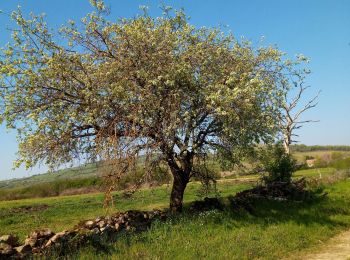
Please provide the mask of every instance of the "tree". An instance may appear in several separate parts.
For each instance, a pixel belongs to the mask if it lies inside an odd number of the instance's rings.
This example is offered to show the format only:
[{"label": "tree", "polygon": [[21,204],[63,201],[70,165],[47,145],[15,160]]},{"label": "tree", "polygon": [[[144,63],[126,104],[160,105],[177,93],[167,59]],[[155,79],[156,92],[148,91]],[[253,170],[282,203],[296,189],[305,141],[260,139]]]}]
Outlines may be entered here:
[{"label": "tree", "polygon": [[[279,123],[280,129],[282,136],[284,149],[287,154],[290,154],[290,146],[294,141],[292,136],[299,136],[295,134],[295,130],[300,129],[304,124],[314,122],[318,122],[313,120],[300,120],[301,115],[308,110],[313,108],[318,105],[317,100],[320,92],[310,99],[304,104],[299,104],[302,102],[305,91],[311,86],[305,86],[305,76],[310,72],[304,69],[302,70],[291,70],[289,74],[291,79],[291,80],[284,82],[283,86],[285,90],[282,100],[281,106],[281,110],[279,116]],[[301,55],[297,64],[301,64],[298,62],[307,61],[305,57]]]},{"label": "tree", "polygon": [[154,18],[145,13],[132,19],[122,19],[115,22],[107,20],[108,10],[101,1],[92,1],[95,11],[88,14],[78,26],[72,21],[56,33],[48,28],[42,15],[25,19],[20,10],[13,12],[12,17],[19,26],[13,33],[13,42],[4,49],[1,61],[1,120],[7,122],[7,127],[17,129],[19,142],[19,157],[15,165],[25,164],[27,168],[39,163],[55,166],[83,158],[87,160],[106,160],[115,162],[119,172],[127,172],[131,170],[137,156],[146,156],[145,167],[161,161],[168,166],[173,176],[173,185],[169,206],[173,212],[181,211],[184,191],[188,182],[207,154],[219,151],[230,157],[237,151],[241,154],[254,144],[272,139],[276,131],[276,106],[281,90],[281,71],[288,65],[281,62],[282,53],[271,47],[254,48],[247,42],[240,42],[216,29],[196,28],[188,23],[188,19],[182,11],[176,11],[172,16],[167,9],[162,17]]}]

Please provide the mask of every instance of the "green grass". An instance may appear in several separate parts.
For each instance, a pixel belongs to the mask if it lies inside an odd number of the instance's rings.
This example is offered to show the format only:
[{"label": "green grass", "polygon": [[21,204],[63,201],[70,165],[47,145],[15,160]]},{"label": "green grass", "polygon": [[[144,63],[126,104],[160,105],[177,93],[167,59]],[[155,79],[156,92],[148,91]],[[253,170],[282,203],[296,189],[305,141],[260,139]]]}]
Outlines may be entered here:
[{"label": "green grass", "polygon": [[42,182],[34,183],[29,186],[10,188],[6,188],[0,189],[0,200],[11,200],[33,198],[58,196],[65,192],[71,190],[75,190],[83,188],[90,188],[90,190],[97,190],[101,189],[103,182],[102,177],[89,176],[91,177],[79,178],[75,178],[59,179],[49,182]]},{"label": "green grass", "polygon": [[198,215],[191,215],[185,214],[180,217],[171,219],[165,223],[156,223],[150,231],[139,234],[122,236],[114,243],[108,246],[109,253],[101,253],[90,247],[84,248],[74,255],[82,259],[208,259],[279,259],[291,255],[296,256],[302,254],[303,250],[320,245],[330,237],[350,227],[350,181],[344,181],[331,186],[327,186],[326,191],[330,194],[328,198],[303,203],[297,202],[283,202],[260,200],[255,200],[253,215],[246,212],[236,212],[228,210],[223,212],[213,211],[202,213]]},{"label": "green grass", "polygon": [[296,152],[293,153],[293,157],[294,157],[300,162],[305,162],[305,157],[307,156],[311,156],[315,158],[321,158],[324,156],[329,156],[331,157],[337,155],[337,156],[346,157],[350,157],[350,151],[343,151],[329,150],[325,150],[319,151],[321,150],[317,150],[315,151]]},{"label": "green grass", "polygon": [[[0,188],[0,201],[24,199],[32,198],[49,197],[57,196],[71,192],[70,194],[81,193],[95,192],[102,189],[103,181],[101,177],[92,175],[88,172],[93,170],[92,166],[87,166],[84,171],[79,173],[78,177],[74,177],[73,172],[75,171],[80,172],[76,169],[68,170],[62,173],[56,173],[58,174],[57,178],[50,181],[44,182],[44,180],[49,180],[49,176],[42,176],[41,180],[34,181],[34,179],[40,176],[34,176],[33,179],[22,187],[19,182],[14,183],[7,185],[12,188]],[[310,169],[297,171],[294,176],[298,178],[302,176],[313,177],[323,177],[332,174],[336,171],[334,168],[321,168],[317,169]],[[225,177],[225,179],[235,179],[240,182],[246,182],[250,180],[257,180],[260,175],[255,174],[253,175],[242,176],[234,175]],[[136,176],[129,176],[129,179],[122,180],[124,184],[129,183],[133,183],[139,178]],[[121,185],[121,189],[125,188],[126,185]],[[162,182],[162,180],[156,180]]]},{"label": "green grass", "polygon": [[[226,210],[222,212],[212,211],[196,215],[185,213],[181,216],[172,218],[164,223],[155,223],[149,231],[137,234],[123,234],[113,243],[105,243],[108,251],[103,253],[90,246],[86,246],[78,252],[71,253],[71,258],[88,259],[202,259],[278,259],[292,254],[295,256],[306,250],[319,245],[324,241],[343,230],[350,228],[350,181],[342,181],[335,184],[325,186],[328,197],[308,202],[295,202],[258,200],[254,201],[254,210],[252,214],[242,211]],[[164,186],[153,189],[146,189],[138,191],[131,199],[122,198],[120,193],[116,193],[116,202],[114,208],[103,209],[103,194],[93,194],[31,199],[0,202],[0,234],[14,233],[20,235],[21,240],[32,230],[39,228],[50,228],[56,232],[72,227],[82,220],[96,217],[118,211],[124,211],[130,209],[150,209],[167,207],[171,187]],[[233,181],[227,180],[217,184],[223,198],[250,187],[248,184],[238,184]],[[190,183],[186,191],[185,203],[198,199],[196,195],[199,188],[198,183]],[[25,212],[13,212],[22,206],[48,205],[47,209],[41,211]],[[308,170],[303,174],[314,175],[316,171]]]},{"label": "green grass", "polygon": [[302,177],[315,177],[320,178],[328,176],[333,174],[337,171],[336,170],[335,168],[316,168],[314,169],[310,169],[300,170],[296,172],[295,172],[293,176],[297,178]]},{"label": "green grass", "polygon": [[[77,167],[69,168],[50,173],[40,174],[26,178],[0,181],[0,200],[7,200],[31,198],[41,197],[56,196],[63,194],[85,193],[91,191],[95,191],[101,188],[102,181],[100,177],[103,167],[97,163],[92,163]],[[333,158],[327,165],[322,165],[322,167],[329,167],[324,169],[310,170],[303,170],[301,174],[311,177],[317,177],[333,173],[337,169],[350,169],[350,150],[338,151],[334,148],[347,148],[341,147],[332,147],[336,150],[312,150],[316,147],[310,147],[311,151],[298,152],[292,153],[299,162],[304,162],[306,155],[320,158],[327,155]],[[126,183],[135,183],[139,181],[141,175],[137,174],[134,176],[128,176],[121,185],[120,189],[126,188]],[[210,159],[210,168],[216,172],[221,172],[218,161]],[[169,180],[168,176],[155,176],[155,182],[164,183]],[[241,178],[237,172],[234,175],[225,177],[229,179],[237,177]],[[248,178],[254,177],[258,178],[258,175],[249,175]],[[309,147],[302,146],[304,150]],[[140,158],[140,162],[145,158]],[[300,176],[297,172],[296,177]],[[323,149],[326,147],[319,147]]]},{"label": "green grass", "polygon": [[[49,228],[56,232],[72,227],[80,221],[86,219],[92,218],[113,212],[134,209],[150,209],[167,207],[170,194],[170,187],[165,185],[154,189],[146,189],[137,191],[132,198],[128,199],[122,198],[121,193],[115,193],[115,206],[107,209],[103,208],[104,195],[102,193],[98,194],[89,194],[70,196],[28,199],[12,201],[0,201],[0,234],[16,233],[22,239],[34,229]],[[249,187],[247,184],[233,185],[227,182],[218,184],[218,188],[223,196],[237,192]],[[196,193],[200,187],[198,183],[190,183],[186,190],[185,199],[185,203],[197,199]],[[31,211],[29,212],[23,209],[29,206],[36,207],[44,205],[48,205],[47,209],[40,211]]]}]

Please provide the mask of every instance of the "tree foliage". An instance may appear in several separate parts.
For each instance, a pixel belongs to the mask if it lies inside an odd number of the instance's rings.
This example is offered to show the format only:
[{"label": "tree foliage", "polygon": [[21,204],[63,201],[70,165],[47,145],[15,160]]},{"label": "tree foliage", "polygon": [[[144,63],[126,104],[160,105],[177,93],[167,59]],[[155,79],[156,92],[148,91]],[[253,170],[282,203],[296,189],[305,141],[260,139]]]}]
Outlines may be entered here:
[{"label": "tree foliage", "polygon": [[267,173],[262,179],[266,184],[278,182],[289,182],[292,180],[292,176],[293,172],[297,169],[297,163],[295,159],[288,153],[287,154],[285,150],[281,143],[278,143],[273,145],[269,145],[261,149],[260,154],[259,152],[260,161],[265,172]]},{"label": "tree foliage", "polygon": [[29,19],[24,18],[20,8],[11,15],[19,27],[13,30],[13,41],[4,48],[0,63],[1,87],[1,121],[5,121],[8,128],[18,129],[19,155],[16,165],[24,164],[29,167],[41,162],[52,166],[56,166],[79,159],[113,161],[118,169],[111,170],[111,174],[133,170],[130,160],[140,155],[146,156],[145,167],[161,162],[170,167],[174,180],[171,202],[174,210],[181,209],[183,192],[191,176],[194,165],[201,164],[206,154],[220,152],[229,158],[242,154],[251,146],[262,141],[272,140],[276,132],[278,103],[283,91],[284,71],[292,68],[292,63],[283,61],[283,53],[271,46],[254,48],[249,42],[235,40],[232,35],[223,33],[220,29],[197,28],[191,25],[183,12],[165,10],[163,16],[154,18],[145,13],[132,19],[108,20],[108,10],[101,1],[91,1],[96,10],[82,18],[80,23],[71,21],[57,32],[49,28],[43,16],[32,15]]}]

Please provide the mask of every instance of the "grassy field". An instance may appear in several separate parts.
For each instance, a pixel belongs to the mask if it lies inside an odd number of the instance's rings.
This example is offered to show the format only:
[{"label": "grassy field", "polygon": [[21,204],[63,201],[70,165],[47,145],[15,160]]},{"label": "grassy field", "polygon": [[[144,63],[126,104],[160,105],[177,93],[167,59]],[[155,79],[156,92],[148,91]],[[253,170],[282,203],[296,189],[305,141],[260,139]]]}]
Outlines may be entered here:
[{"label": "grassy field", "polygon": [[336,160],[342,158],[349,158],[350,156],[350,151],[341,151],[327,150],[324,150],[320,151],[313,151],[301,152],[297,152],[293,153],[293,156],[300,162],[304,162],[307,156],[320,159],[325,158],[329,158],[329,160]]},{"label": "grassy field", "polygon": [[[92,218],[113,212],[134,209],[159,209],[167,207],[170,193],[170,187],[166,185],[152,189],[145,189],[137,191],[130,199],[123,198],[120,192],[115,193],[115,207],[103,208],[104,194],[89,194],[79,195],[29,199],[10,201],[0,201],[0,234],[14,233],[18,235],[23,239],[31,231],[38,228],[50,228],[54,231],[60,231],[72,227],[80,221],[86,219]],[[237,192],[247,188],[249,184],[233,184],[229,181],[217,184],[222,196],[226,196]],[[198,199],[197,192],[200,187],[198,183],[190,183],[186,191],[185,198],[185,202],[189,202]]]},{"label": "grassy field", "polygon": [[[293,254],[295,256],[318,245],[332,236],[350,227],[350,181],[341,181],[335,184],[325,186],[325,191],[329,193],[328,197],[308,202],[294,202],[258,200],[254,201],[254,210],[251,214],[243,211],[237,212],[228,209],[222,212],[212,211],[195,215],[184,214],[170,219],[165,223],[155,223],[149,231],[138,234],[123,234],[113,243],[106,243],[107,251],[99,252],[93,246],[88,246],[77,252],[71,253],[71,257],[82,259],[187,259],[276,259]],[[40,228],[50,228],[56,232],[72,227],[82,220],[96,217],[118,211],[124,211],[130,209],[150,209],[167,207],[171,187],[164,185],[158,188],[140,190],[131,198],[123,198],[120,192],[115,194],[116,201],[115,206],[107,209],[103,209],[103,194],[91,194],[42,198],[0,202],[0,234],[16,233],[23,240],[30,231]],[[253,184],[238,183],[234,180],[219,181],[218,188],[223,198],[245,189]],[[185,202],[188,203],[197,199],[198,183],[190,183],[186,191]],[[314,169],[296,173],[297,175],[318,176],[319,170]],[[331,175],[335,171],[331,169],[322,169],[322,174]]]},{"label": "grassy field", "polygon": [[327,198],[306,203],[256,200],[254,204],[254,210],[252,214],[242,211],[238,212],[229,210],[223,212],[211,211],[197,215],[184,215],[171,219],[165,223],[157,223],[147,232],[131,235],[123,235],[114,243],[107,247],[108,253],[97,252],[93,247],[87,247],[71,256],[81,259],[222,259],[279,259],[290,256],[302,256],[304,250],[308,250],[322,246],[323,242],[340,232],[350,227],[350,183],[345,180],[334,185],[326,187],[326,191],[330,194]]},{"label": "grassy field", "polygon": [[[101,164],[88,164],[77,167],[61,170],[56,172],[37,175],[26,178],[0,181],[0,201],[33,198],[47,197],[78,194],[84,194],[103,190],[103,179],[99,176],[103,173],[103,168]],[[350,169],[350,151],[339,151],[327,150],[316,151],[294,152],[293,154],[300,163],[304,163],[306,156],[311,156],[321,161],[317,164],[323,168],[301,171],[296,174],[296,178],[304,175],[321,178],[330,174],[339,169]],[[128,176],[120,182],[120,189],[125,189],[129,183],[135,184],[139,182],[142,177],[141,170],[133,176]],[[226,172],[225,178],[242,178],[242,169],[234,169],[236,170]],[[167,183],[170,178],[163,174],[152,176],[155,178],[150,182],[157,183]],[[217,161],[211,160],[210,165],[211,169],[219,175],[221,171],[220,166]],[[257,178],[260,176],[251,174],[247,178]],[[247,165],[246,174],[249,173],[249,165]],[[327,158],[324,162],[322,158]]]},{"label": "grassy field", "polygon": [[319,246],[330,237],[350,227],[350,183],[346,180],[331,186],[327,186],[326,190],[330,195],[325,199],[302,203],[296,202],[283,202],[260,200],[254,201],[254,210],[252,214],[227,210],[223,212],[212,211],[195,215],[185,215],[172,219],[165,223],[156,223],[150,231],[141,234],[121,236],[116,242],[108,246],[108,253],[97,252],[93,247],[86,247],[73,256],[83,259],[204,259],[279,259],[285,257],[302,255],[303,251]]},{"label": "grassy field", "polygon": [[335,168],[331,168],[330,167],[326,168],[320,168],[310,169],[300,170],[296,172],[295,172],[294,176],[295,178],[306,177],[322,178],[333,174],[337,171]]}]

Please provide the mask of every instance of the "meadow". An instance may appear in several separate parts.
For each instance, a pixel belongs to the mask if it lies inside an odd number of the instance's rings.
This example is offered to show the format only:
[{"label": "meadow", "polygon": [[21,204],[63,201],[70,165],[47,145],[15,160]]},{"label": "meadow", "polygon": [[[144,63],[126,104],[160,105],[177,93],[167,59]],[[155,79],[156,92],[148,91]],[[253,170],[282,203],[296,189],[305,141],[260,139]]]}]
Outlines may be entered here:
[{"label": "meadow", "polygon": [[[66,252],[69,258],[88,259],[96,258],[103,259],[192,259],[196,258],[217,259],[273,259],[291,256],[296,257],[309,250],[314,250],[329,238],[350,227],[350,183],[348,179],[344,179],[331,184],[320,184],[316,186],[329,194],[326,197],[304,202],[281,201],[258,199],[253,201],[253,212],[238,211],[228,207],[223,211],[210,211],[197,214],[190,214],[187,210],[188,206],[192,201],[200,199],[198,192],[200,184],[196,182],[189,183],[185,195],[185,212],[179,216],[173,217],[164,222],[155,222],[149,231],[136,234],[122,233],[114,242],[104,241],[103,252],[92,245],[87,245],[77,252]],[[82,220],[110,214],[114,212],[135,209],[146,210],[167,208],[170,190],[170,186],[164,185],[151,189],[140,189],[132,197],[126,198],[121,191],[114,194],[115,204],[107,208],[103,207],[103,193],[17,200],[0,202],[0,220],[1,234],[14,234],[19,235],[21,240],[34,229],[49,228],[56,232],[71,228]],[[247,183],[243,177],[242,180],[234,179],[219,180],[218,184],[219,196],[225,201],[227,197],[252,186],[251,178]],[[325,180],[336,173],[333,168],[326,169],[311,169],[297,172],[296,176],[317,177],[321,170]]]},{"label": "meadow", "polygon": [[[13,200],[32,198],[49,197],[65,195],[83,194],[100,192],[104,190],[104,183],[101,177],[103,174],[103,167],[95,163],[93,164],[88,164],[77,167],[69,168],[43,174],[33,176],[26,178],[0,181],[0,201]],[[339,147],[344,150],[316,150],[295,152],[293,155],[300,164],[304,164],[306,156],[316,158],[317,162],[317,167],[313,169],[307,169],[299,171],[294,176],[299,177],[304,176],[321,178],[338,170],[350,169],[350,152],[344,149],[349,147]],[[259,179],[259,175],[249,173],[249,166],[247,166],[248,171],[244,173],[239,169],[233,171],[223,178],[228,179],[236,178],[241,179],[247,178],[252,179]],[[141,178],[142,173],[139,172],[132,176],[128,176],[120,181],[119,186],[120,190],[127,188],[131,184],[137,183]],[[171,177],[159,174],[152,181],[159,184],[168,183]],[[220,166],[214,159],[210,164],[211,169],[215,172],[220,172]],[[328,159],[325,162],[324,158]]]},{"label": "meadow", "polygon": [[[236,174],[225,176],[217,181],[217,193],[211,193],[210,196],[217,196],[228,205],[223,211],[215,210],[193,214],[188,210],[191,202],[202,199],[205,195],[200,192],[201,184],[196,181],[190,182],[185,193],[185,206],[183,214],[171,217],[165,222],[155,222],[148,231],[141,233],[121,233],[111,241],[100,241],[98,246],[89,243],[79,250],[65,253],[68,258],[81,259],[211,259],[269,259],[290,258],[301,259],[305,253],[316,251],[331,237],[350,228],[350,184],[348,171],[350,164],[349,151],[324,151],[300,151],[295,154],[296,159],[301,163],[308,156],[331,159],[320,168],[302,169],[294,173],[294,179],[307,178],[310,189],[328,195],[307,201],[284,201],[261,199],[255,199],[252,203],[253,212],[234,209],[227,204],[228,198],[259,183],[259,174],[242,175]],[[140,210],[167,209],[171,188],[170,184],[164,184],[156,187],[139,189],[131,196],[126,196],[122,190],[113,193],[114,204],[104,208],[104,195],[102,191],[102,184],[97,165],[87,165],[79,167],[27,178],[0,182],[0,234],[16,234],[22,242],[31,231],[46,228],[56,232],[72,228],[81,221],[128,210]],[[67,191],[80,189],[87,194],[67,195]]]},{"label": "meadow", "polygon": [[329,238],[350,227],[350,202],[349,181],[340,183],[325,188],[331,195],[326,199],[307,203],[258,200],[254,201],[254,211],[251,213],[226,210],[222,212],[216,211],[210,211],[195,215],[184,214],[180,217],[172,219],[165,223],[156,223],[149,231],[131,236],[126,234],[117,239],[113,244],[109,244],[105,252],[99,252],[92,246],[84,248],[73,256],[83,259],[97,258],[102,259],[231,259],[273,259],[290,258],[301,259],[306,252],[317,250]]}]

